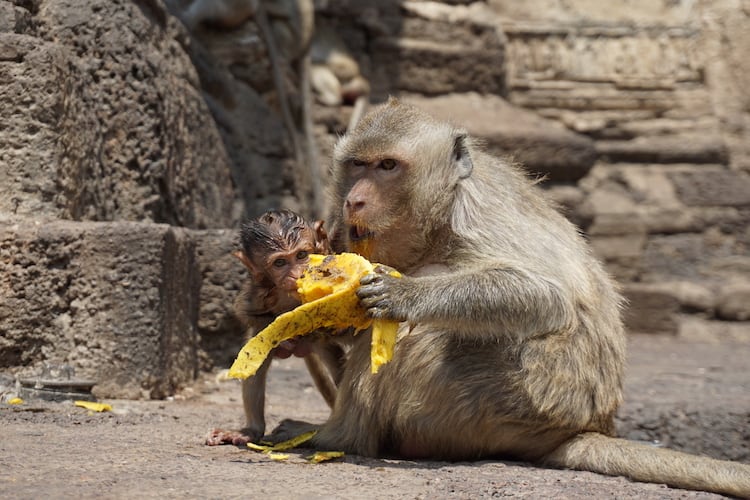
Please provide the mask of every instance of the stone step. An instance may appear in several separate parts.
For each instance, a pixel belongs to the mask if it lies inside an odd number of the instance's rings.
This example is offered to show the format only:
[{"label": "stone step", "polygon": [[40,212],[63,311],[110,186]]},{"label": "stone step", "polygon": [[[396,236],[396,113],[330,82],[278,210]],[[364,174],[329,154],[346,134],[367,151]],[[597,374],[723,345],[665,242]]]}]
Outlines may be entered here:
[{"label": "stone step", "polygon": [[478,3],[471,6],[455,6],[443,5],[436,2],[404,2],[401,6],[398,17],[388,13],[387,7],[383,6],[379,18],[370,22],[368,28],[372,58],[370,76],[374,95],[383,96],[396,91],[404,91],[433,95],[474,90],[485,93],[505,94],[506,90],[505,67],[505,40],[497,24],[492,22],[493,13]]},{"label": "stone step", "polygon": [[0,221],[0,333],[0,367],[27,376],[38,375],[44,362],[69,364],[75,368],[77,377],[95,380],[94,395],[112,398],[160,398],[172,394],[179,386],[193,380],[198,370],[197,318],[201,275],[196,264],[195,245],[186,230],[161,224],[126,222],[81,222],[19,218],[12,221]]},{"label": "stone step", "polygon": [[434,97],[406,96],[404,100],[418,106],[439,119],[448,120],[467,129],[470,134],[483,140],[488,151],[494,154],[511,156],[525,166],[530,172],[548,175],[550,180],[573,182],[586,175],[597,159],[593,141],[587,137],[571,131],[557,122],[540,117],[534,113],[511,104],[499,96],[478,94],[472,92]]},{"label": "stone step", "polygon": [[611,162],[664,163],[728,164],[729,156],[725,143],[719,135],[685,134],[669,135],[648,137],[641,136],[631,140],[601,140],[596,142],[596,150],[601,157]]}]

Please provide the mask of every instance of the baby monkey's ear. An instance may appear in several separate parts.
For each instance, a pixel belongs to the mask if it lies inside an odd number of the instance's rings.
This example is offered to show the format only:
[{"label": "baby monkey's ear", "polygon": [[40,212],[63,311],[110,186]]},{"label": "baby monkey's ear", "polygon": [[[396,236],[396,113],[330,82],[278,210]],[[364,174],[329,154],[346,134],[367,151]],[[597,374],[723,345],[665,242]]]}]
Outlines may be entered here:
[{"label": "baby monkey's ear", "polygon": [[231,253],[235,257],[246,267],[253,279],[259,282],[263,279],[264,275],[263,270],[259,269],[257,265],[254,263],[252,261],[243,250],[237,250]]},{"label": "baby monkey's ear", "polygon": [[324,224],[324,220],[318,220],[313,223],[313,228],[315,235],[315,252],[319,254],[328,254],[332,253],[331,245],[330,244],[327,233],[323,226]]},{"label": "baby monkey's ear", "polygon": [[254,271],[254,266],[243,250],[237,250],[231,253],[233,256],[240,260],[241,263],[250,271]]}]

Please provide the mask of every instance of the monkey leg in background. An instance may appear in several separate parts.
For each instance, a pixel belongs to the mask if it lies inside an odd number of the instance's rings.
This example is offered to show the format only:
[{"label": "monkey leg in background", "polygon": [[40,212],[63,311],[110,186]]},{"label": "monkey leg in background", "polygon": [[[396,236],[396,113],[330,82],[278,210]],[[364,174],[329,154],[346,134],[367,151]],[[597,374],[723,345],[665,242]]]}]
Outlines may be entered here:
[{"label": "monkey leg in background", "polygon": [[332,242],[405,273],[402,279],[377,274],[364,277],[358,295],[372,317],[403,321],[393,359],[374,376],[369,370],[369,335],[354,337],[331,416],[314,439],[315,446],[371,456],[394,454],[406,457],[458,460],[500,456],[669,484],[675,486],[750,497],[750,466],[689,455],[614,439],[614,415],[622,399],[622,380],[625,357],[625,334],[621,319],[621,296],[576,229],[545,200],[540,191],[517,166],[483,152],[464,131],[393,99],[366,115],[335,147],[332,174]]}]

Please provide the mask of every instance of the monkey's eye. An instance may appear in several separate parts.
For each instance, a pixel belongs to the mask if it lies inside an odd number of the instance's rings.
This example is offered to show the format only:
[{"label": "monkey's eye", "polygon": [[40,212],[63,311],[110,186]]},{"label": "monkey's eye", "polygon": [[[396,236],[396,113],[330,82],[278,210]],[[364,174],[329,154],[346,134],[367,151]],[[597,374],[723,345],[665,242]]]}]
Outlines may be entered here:
[{"label": "monkey's eye", "polygon": [[287,265],[287,263],[286,259],[280,258],[274,260],[272,265],[277,268],[279,268],[283,267]]},{"label": "monkey's eye", "polygon": [[367,166],[367,162],[365,160],[357,159],[353,159],[349,161],[351,165],[357,167],[363,167]]},{"label": "monkey's eye", "polygon": [[309,253],[310,252],[302,250],[304,251],[299,251],[296,256],[297,260],[303,260],[308,258]]},{"label": "monkey's eye", "polygon": [[381,169],[386,170],[393,170],[398,164],[398,163],[395,159],[387,158],[381,161],[379,165]]}]

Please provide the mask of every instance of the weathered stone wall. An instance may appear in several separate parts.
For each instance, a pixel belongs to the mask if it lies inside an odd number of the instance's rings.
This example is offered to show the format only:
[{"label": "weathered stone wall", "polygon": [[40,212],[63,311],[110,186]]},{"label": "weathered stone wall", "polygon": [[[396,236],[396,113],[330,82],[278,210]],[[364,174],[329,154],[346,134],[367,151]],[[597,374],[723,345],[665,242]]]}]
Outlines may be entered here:
[{"label": "weathered stone wall", "polygon": [[[235,245],[233,229],[242,217],[255,215],[269,207],[288,206],[310,214],[312,210],[309,171],[295,155],[293,135],[302,130],[297,114],[291,132],[283,120],[272,88],[267,49],[262,39],[254,41],[255,52],[243,61],[261,78],[240,78],[236,62],[248,52],[218,57],[208,38],[220,39],[225,31],[193,26],[190,30],[158,0],[0,0],[0,337],[0,369],[24,376],[39,374],[44,363],[75,367],[76,376],[96,380],[95,394],[108,397],[164,397],[194,378],[195,374],[240,347],[242,335],[231,313],[231,303],[243,276],[242,266],[229,254]],[[292,74],[295,61],[288,57],[278,62],[283,74]],[[280,43],[286,55],[296,40],[290,35]],[[294,80],[284,83],[301,108]],[[248,30],[258,32],[253,15],[244,20]],[[283,10],[273,10],[274,23],[285,16]],[[297,41],[297,53],[305,53]]]},{"label": "weathered stone wall", "polygon": [[[318,0],[315,4],[315,25],[337,34],[350,53],[342,59],[312,62],[330,66],[341,95],[329,105],[316,104],[311,113],[305,56],[313,40],[311,1],[264,0],[262,16],[252,2],[233,2],[240,10],[215,18],[211,2],[144,0],[0,0],[0,369],[31,375],[45,362],[72,364],[80,376],[97,378],[99,396],[162,397],[191,379],[198,370],[226,363],[242,342],[230,307],[243,276],[242,266],[230,256],[239,219],[281,205],[310,215],[322,213],[320,185],[335,137],[345,130],[356,96],[369,93],[374,102],[395,94],[462,125],[484,140],[489,151],[514,157],[536,175],[548,176],[543,186],[582,230],[623,286],[630,303],[626,316],[630,330],[687,333],[747,324],[750,313],[750,94],[747,90],[750,7],[745,0],[658,2],[635,0],[622,5],[590,0],[476,1],[402,1]],[[319,143],[319,160],[306,140],[312,128]]]},{"label": "weathered stone wall", "polygon": [[[257,215],[268,209],[283,206],[310,216],[320,211],[319,180],[310,175],[317,170],[317,158],[311,156],[305,128],[307,95],[303,85],[306,56],[313,30],[312,3],[308,0],[285,1],[279,0],[262,1],[263,15],[254,11],[253,2],[214,2],[183,0],[165,0],[170,12],[185,25],[186,51],[195,65],[200,81],[199,85],[220,132],[231,160],[234,182],[245,204],[244,215]],[[269,44],[273,44],[277,60],[271,60]],[[227,4],[230,9],[216,9],[217,4]],[[259,21],[261,17],[266,20],[268,33]],[[281,83],[273,77],[276,69]]]},{"label": "weathered stone wall", "polygon": [[[358,61],[363,73],[372,82],[372,101],[382,101],[389,95],[397,95],[422,107],[435,115],[463,125],[473,134],[482,137],[490,150],[498,153],[511,154],[535,173],[546,174],[557,180],[575,181],[586,174],[594,164],[596,154],[592,140],[557,123],[508,103],[507,40],[498,15],[483,2],[385,2],[364,6],[361,2],[340,0],[320,3],[317,13],[318,25],[334,26]],[[330,137],[345,129],[345,123],[320,120],[325,123]],[[330,152],[330,141],[324,155]]]},{"label": "weathered stone wall", "polygon": [[[32,367],[42,361],[56,365],[69,364],[75,368],[77,376],[99,381],[95,393],[111,397],[164,397],[195,376],[197,369],[197,319],[200,278],[195,261],[194,244],[184,229],[162,224],[126,222],[79,222],[58,220],[20,219],[14,223],[0,222],[0,289],[2,296],[0,303],[0,367]],[[21,371],[26,376],[37,375],[36,371]]]},{"label": "weathered stone wall", "polygon": [[747,102],[747,91],[737,91],[739,78],[729,68],[738,63],[736,51],[747,42],[747,35],[731,31],[740,18],[750,22],[749,11],[738,2],[677,2],[657,8],[651,2],[637,2],[626,9],[602,11],[581,0],[556,9],[543,9],[549,2],[528,2],[522,7],[498,0],[492,4],[503,18],[502,25],[508,39],[508,80],[510,101],[559,122],[594,141],[598,160],[590,174],[576,185],[582,194],[568,206],[616,277],[623,281],[630,304],[627,319],[632,330],[680,332],[683,312],[725,320],[748,320],[750,315],[729,304],[746,297],[750,282],[750,171],[747,167],[747,107],[726,100]]},{"label": "weathered stone wall", "polygon": [[0,90],[0,119],[4,124],[0,147],[3,160],[0,164],[0,210],[18,215],[44,215],[76,220],[149,220],[193,227],[232,224],[235,195],[230,164],[218,130],[206,108],[192,64],[180,46],[178,25],[155,5],[98,1],[72,1],[40,2],[33,12],[14,6],[14,11],[29,21],[11,32],[1,33],[3,86]]}]

